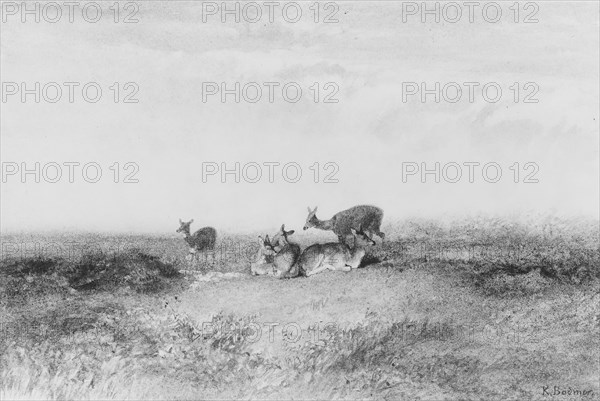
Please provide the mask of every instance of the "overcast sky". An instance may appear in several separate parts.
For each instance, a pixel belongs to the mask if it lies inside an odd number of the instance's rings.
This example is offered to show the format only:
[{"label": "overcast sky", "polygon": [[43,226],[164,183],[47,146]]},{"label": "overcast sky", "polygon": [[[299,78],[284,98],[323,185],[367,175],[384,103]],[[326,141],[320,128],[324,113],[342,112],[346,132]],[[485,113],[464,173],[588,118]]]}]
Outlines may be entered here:
[{"label": "overcast sky", "polygon": [[[77,8],[71,24],[65,15],[56,23],[20,22],[20,15],[5,15],[1,26],[1,72],[4,98],[1,111],[1,151],[4,173],[1,198],[2,230],[76,230],[97,231],[174,232],[179,218],[196,220],[192,229],[211,224],[218,229],[246,231],[285,225],[300,230],[306,217],[306,207],[318,205],[321,219],[359,203],[380,205],[387,219],[476,213],[505,214],[533,211],[598,217],[599,102],[598,2],[539,2],[538,23],[524,23],[523,18],[536,10],[520,10],[520,23],[504,2],[499,23],[487,23],[476,8],[472,24],[464,14],[458,23],[420,22],[420,15],[407,15],[403,23],[402,2],[338,2],[339,10],[320,8],[319,20],[335,10],[336,23],[315,23],[311,3],[302,3],[303,13],[299,23],[289,23],[282,18],[281,7],[275,10],[273,23],[264,14],[259,23],[220,22],[220,14],[205,16],[200,2],[141,2],[133,24],[115,23],[106,2],[100,22],[87,23]],[[64,85],[62,97],[55,103],[7,94],[7,82],[78,82],[72,104]],[[254,104],[228,94],[224,104],[218,94],[202,99],[203,82],[257,83],[264,89],[262,98]],[[236,162],[262,164],[262,178],[257,183],[245,182],[242,175],[238,184],[233,174],[202,177],[203,162],[224,163],[232,170]],[[446,95],[435,103],[433,94],[424,103],[418,93],[403,101],[411,82],[443,85],[454,81],[462,87],[462,97],[455,103],[446,100],[457,95],[451,84]],[[64,166],[58,183],[47,182],[42,176],[39,184],[32,173],[22,178],[6,172],[20,163]],[[430,174],[421,183],[420,171],[403,179],[403,162],[432,169],[437,161],[451,180],[455,174],[454,162],[461,166],[463,175],[457,184]],[[114,183],[114,162],[120,162],[118,181],[128,173],[123,164],[136,163],[138,183]],[[102,177],[94,184],[82,179],[81,165],[95,161],[102,169]],[[81,87],[88,82],[97,82],[103,92],[97,104],[82,99]],[[494,161],[502,168],[502,177],[495,183],[485,181],[480,167]],[[297,104],[284,100],[281,89],[286,83],[298,83],[303,93]],[[285,163],[298,163],[303,175],[295,184],[293,168],[286,178],[281,174]],[[483,98],[482,85],[495,82],[503,91],[497,103],[493,86]],[[123,87],[131,81],[140,89],[133,97],[138,103],[122,102],[135,86]],[[64,162],[78,162],[72,184]],[[469,183],[466,162],[474,162],[474,183]],[[277,82],[271,104],[265,82]],[[472,103],[465,82],[477,82]],[[275,162],[273,183],[268,180],[268,162]],[[119,82],[119,103],[109,87]],[[338,89],[332,97],[338,103],[323,103],[325,96]],[[255,177],[254,164],[248,164],[247,177]],[[319,102],[314,101],[314,82],[319,88]],[[133,10],[120,9],[120,20]],[[519,163],[519,175],[515,184],[515,162]],[[55,174],[49,166],[45,172],[52,178]]]}]

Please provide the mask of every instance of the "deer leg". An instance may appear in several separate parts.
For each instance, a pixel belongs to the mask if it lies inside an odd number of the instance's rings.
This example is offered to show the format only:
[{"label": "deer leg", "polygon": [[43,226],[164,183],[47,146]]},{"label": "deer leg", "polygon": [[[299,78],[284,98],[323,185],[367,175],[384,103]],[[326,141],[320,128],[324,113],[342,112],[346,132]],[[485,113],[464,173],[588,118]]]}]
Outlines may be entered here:
[{"label": "deer leg", "polygon": [[321,272],[328,269],[329,265],[326,263],[324,263],[325,259],[325,255],[320,255],[319,258],[318,262],[316,264],[317,267],[310,271],[307,271],[306,274],[307,277]]},{"label": "deer leg", "polygon": [[291,266],[287,271],[281,274],[278,278],[282,279],[285,278],[293,278],[298,276],[299,272],[299,267],[296,263],[295,265]]},{"label": "deer leg", "polygon": [[305,276],[308,277],[317,273],[319,273],[327,268],[328,267],[324,267],[325,263],[325,255],[321,254],[317,256],[317,260],[312,263],[311,262],[312,267],[305,266],[304,265],[302,269]]},{"label": "deer leg", "polygon": [[194,249],[192,248],[190,248],[187,257],[186,255],[186,260],[191,264],[193,263],[194,257]]},{"label": "deer leg", "polygon": [[197,249],[192,247],[192,248],[189,249],[190,264],[193,266],[195,266],[198,264],[199,256]]},{"label": "deer leg", "polygon": [[323,265],[307,273],[306,275],[309,276],[317,274],[328,269],[330,267],[327,265]]},{"label": "deer leg", "polygon": [[214,264],[216,260],[215,251],[209,248],[204,251],[206,258],[207,264],[210,256],[211,262],[211,264]]}]

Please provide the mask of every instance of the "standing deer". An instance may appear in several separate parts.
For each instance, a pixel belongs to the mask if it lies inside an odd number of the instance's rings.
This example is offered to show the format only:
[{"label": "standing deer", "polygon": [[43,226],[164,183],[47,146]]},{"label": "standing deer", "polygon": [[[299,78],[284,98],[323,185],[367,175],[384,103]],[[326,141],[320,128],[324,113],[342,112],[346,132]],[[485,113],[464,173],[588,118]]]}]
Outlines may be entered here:
[{"label": "standing deer", "polygon": [[295,231],[294,230],[286,231],[283,223],[281,227],[276,235],[272,238],[271,243],[277,253],[276,254],[273,261],[275,266],[276,274],[277,278],[291,278],[299,276],[299,268],[296,262],[300,256],[301,250],[299,245],[290,242],[288,237],[292,235]]},{"label": "standing deer", "polygon": [[377,207],[368,205],[359,205],[337,213],[330,220],[319,220],[316,215],[317,207],[312,210],[308,206],[308,216],[303,230],[313,227],[323,230],[332,230],[338,237],[339,243],[345,243],[346,237],[352,233],[352,228],[361,226],[370,239],[374,234],[380,237],[383,241],[385,237],[384,233],[380,231],[380,228],[383,216],[383,210]]},{"label": "standing deer", "polygon": [[365,234],[360,226],[359,229],[350,228],[351,232],[354,237],[354,243],[352,248],[344,243],[338,243],[314,244],[305,249],[299,257],[298,264],[301,275],[310,276],[328,270],[334,270],[347,272],[359,267],[362,260],[366,253],[365,247],[375,245],[375,241]]},{"label": "standing deer", "polygon": [[269,239],[267,234],[264,239],[259,235],[259,249],[254,262],[250,266],[250,270],[252,275],[275,275],[275,266],[273,262],[276,252]]},{"label": "standing deer", "polygon": [[193,219],[188,222],[184,222],[179,218],[180,227],[175,232],[184,234],[184,239],[190,248],[189,252],[192,259],[198,251],[209,250],[213,250],[216,240],[216,230],[212,227],[205,227],[198,230],[192,236],[190,233],[190,226],[193,221]]}]

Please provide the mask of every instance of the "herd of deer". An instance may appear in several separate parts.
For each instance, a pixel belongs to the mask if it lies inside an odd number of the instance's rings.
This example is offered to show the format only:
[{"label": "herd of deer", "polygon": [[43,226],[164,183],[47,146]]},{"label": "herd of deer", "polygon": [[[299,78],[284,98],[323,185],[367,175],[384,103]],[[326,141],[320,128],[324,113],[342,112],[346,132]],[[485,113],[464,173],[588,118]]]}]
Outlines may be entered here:
[{"label": "herd of deer", "polygon": [[[366,252],[366,247],[376,245],[372,235],[378,235],[382,240],[386,237],[380,230],[383,215],[383,211],[378,207],[367,205],[359,205],[338,213],[328,220],[319,220],[316,215],[317,207],[312,210],[308,208],[309,213],[305,223],[304,230],[314,227],[323,230],[332,230],[338,237],[339,242],[334,242],[322,244],[317,243],[309,246],[302,251],[299,245],[291,242],[289,238],[295,231],[286,231],[284,224],[270,240],[268,235],[258,237],[260,246],[255,261],[251,263],[250,270],[252,275],[269,275],[281,278],[293,278],[301,275],[310,276],[327,270],[348,271],[358,268]],[[205,227],[191,234],[190,226],[193,221],[182,222],[180,218],[180,228],[176,231],[183,234],[185,240],[190,247],[190,252],[192,256],[200,251],[213,249],[216,241],[216,230],[211,227]],[[347,244],[347,239],[351,234],[353,238],[351,245]]]}]

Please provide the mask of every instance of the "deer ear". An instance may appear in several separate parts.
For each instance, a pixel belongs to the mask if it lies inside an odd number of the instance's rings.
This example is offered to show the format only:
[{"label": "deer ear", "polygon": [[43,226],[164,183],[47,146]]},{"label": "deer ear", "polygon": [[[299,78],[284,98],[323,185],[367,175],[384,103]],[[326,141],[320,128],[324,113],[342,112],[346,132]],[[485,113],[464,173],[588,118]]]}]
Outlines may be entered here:
[{"label": "deer ear", "polygon": [[189,223],[190,223],[190,224],[194,222],[194,219],[191,219]]},{"label": "deer ear", "polygon": [[262,244],[264,241],[264,240],[260,235],[258,236],[259,242],[260,243]]},{"label": "deer ear", "polygon": [[291,235],[295,233],[295,230],[291,230],[291,231],[286,232],[286,235]]},{"label": "deer ear", "polygon": [[310,208],[311,207],[307,207],[307,208],[309,214],[312,213],[312,212]]},{"label": "deer ear", "polygon": [[269,242],[270,244],[270,240],[268,234],[265,236],[265,242]]},{"label": "deer ear", "polygon": [[285,232],[285,226],[286,225],[282,224],[280,230],[283,232]]},{"label": "deer ear", "polygon": [[316,213],[318,207],[316,205],[313,211],[313,213]]},{"label": "deer ear", "polygon": [[180,217],[179,219],[179,223],[182,224],[183,223]]}]

